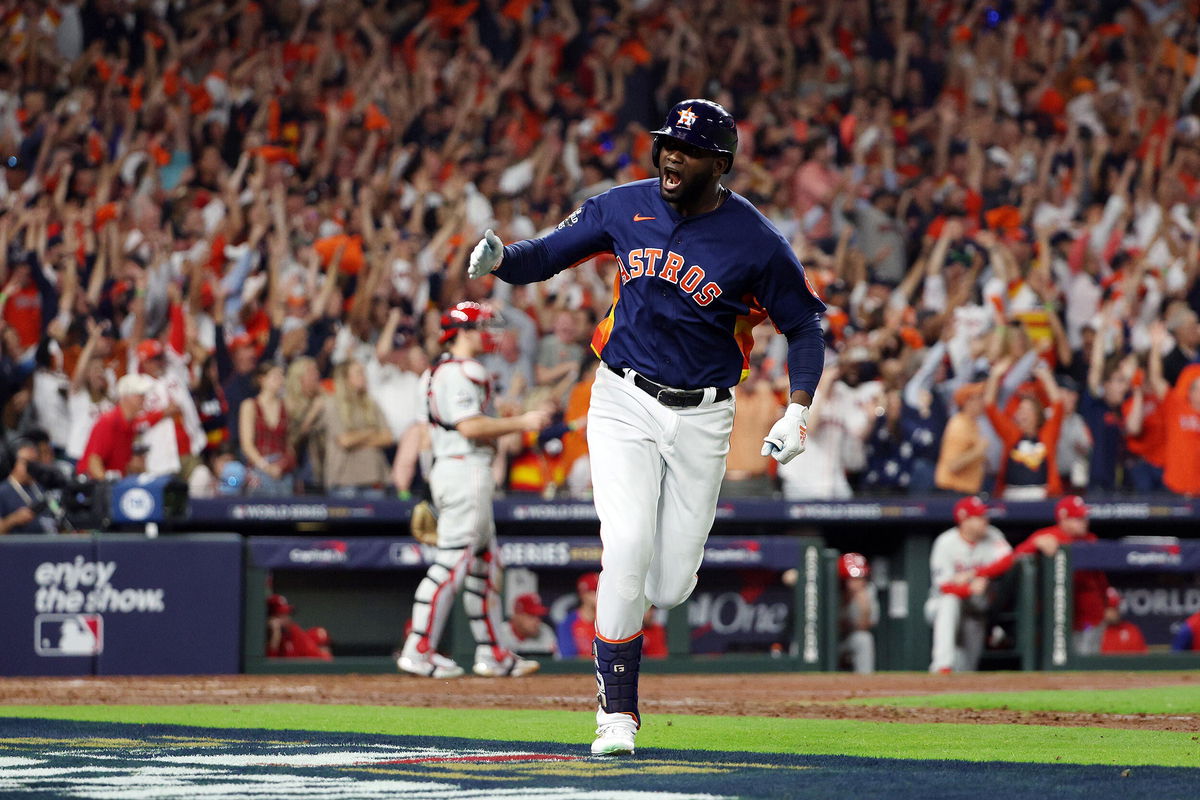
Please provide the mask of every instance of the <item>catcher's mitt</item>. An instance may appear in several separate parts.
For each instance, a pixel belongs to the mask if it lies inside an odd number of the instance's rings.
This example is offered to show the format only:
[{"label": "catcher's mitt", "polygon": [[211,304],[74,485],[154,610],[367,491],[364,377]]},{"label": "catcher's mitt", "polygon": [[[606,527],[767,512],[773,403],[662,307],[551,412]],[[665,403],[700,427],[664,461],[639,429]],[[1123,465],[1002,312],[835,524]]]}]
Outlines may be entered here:
[{"label": "catcher's mitt", "polygon": [[432,504],[426,500],[422,500],[414,505],[411,513],[410,524],[410,531],[413,537],[424,545],[437,546],[437,513]]}]

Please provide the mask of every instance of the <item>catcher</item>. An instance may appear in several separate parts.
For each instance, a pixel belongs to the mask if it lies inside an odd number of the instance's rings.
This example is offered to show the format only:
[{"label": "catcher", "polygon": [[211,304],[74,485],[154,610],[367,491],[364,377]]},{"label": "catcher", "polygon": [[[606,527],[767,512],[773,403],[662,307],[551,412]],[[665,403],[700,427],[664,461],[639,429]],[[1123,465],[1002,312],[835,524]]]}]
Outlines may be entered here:
[{"label": "catcher", "polygon": [[[538,662],[520,658],[497,640],[503,610],[497,590],[500,574],[493,516],[492,440],[504,434],[543,429],[551,421],[548,411],[532,411],[516,417],[497,417],[486,415],[491,393],[488,373],[475,358],[492,347],[491,329],[499,322],[491,309],[474,302],[462,302],[442,314],[440,341],[448,350],[422,378],[434,462],[429,475],[430,492],[439,517],[435,520],[437,555],[415,593],[411,631],[396,662],[400,671],[435,678],[453,678],[464,674],[462,667],[436,650],[457,591],[464,587],[463,603],[477,647],[473,672],[484,677],[528,675],[539,668]],[[413,535],[430,531],[430,515],[414,510]]]}]

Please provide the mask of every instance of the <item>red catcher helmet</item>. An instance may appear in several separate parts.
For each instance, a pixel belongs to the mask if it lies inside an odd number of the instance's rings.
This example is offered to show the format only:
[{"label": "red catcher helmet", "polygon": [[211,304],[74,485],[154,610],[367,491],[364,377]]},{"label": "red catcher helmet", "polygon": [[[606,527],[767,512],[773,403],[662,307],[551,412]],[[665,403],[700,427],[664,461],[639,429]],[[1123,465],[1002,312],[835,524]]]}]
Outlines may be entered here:
[{"label": "red catcher helmet", "polygon": [[841,556],[838,562],[839,577],[843,579],[854,578],[865,578],[869,577],[870,571],[869,563],[865,557],[858,553],[850,552]]},{"label": "red catcher helmet", "polygon": [[444,344],[450,341],[461,330],[479,329],[483,332],[483,344],[485,352],[494,349],[494,342],[490,334],[489,328],[495,327],[499,321],[498,314],[489,307],[475,302],[464,301],[443,312],[440,323],[442,331],[438,342]]}]

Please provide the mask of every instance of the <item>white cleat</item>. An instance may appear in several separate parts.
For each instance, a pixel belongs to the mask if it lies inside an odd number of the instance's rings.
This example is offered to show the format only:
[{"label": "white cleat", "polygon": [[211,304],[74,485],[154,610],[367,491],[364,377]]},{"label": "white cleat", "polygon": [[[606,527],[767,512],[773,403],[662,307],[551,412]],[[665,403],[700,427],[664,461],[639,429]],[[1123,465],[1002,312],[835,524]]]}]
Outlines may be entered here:
[{"label": "white cleat", "polygon": [[437,653],[427,654],[401,654],[397,659],[397,667],[402,672],[420,676],[438,679],[448,679],[462,676],[465,672],[462,667],[449,658]]},{"label": "white cleat", "polygon": [[597,737],[591,746],[591,755],[606,756],[632,755],[635,751],[635,738],[637,730],[637,724],[631,719],[602,723],[596,730]]},{"label": "white cleat", "polygon": [[522,658],[512,653],[509,658],[499,662],[490,659],[477,661],[473,667],[473,672],[477,675],[483,677],[520,677],[536,673],[540,668],[540,663],[536,661]]}]

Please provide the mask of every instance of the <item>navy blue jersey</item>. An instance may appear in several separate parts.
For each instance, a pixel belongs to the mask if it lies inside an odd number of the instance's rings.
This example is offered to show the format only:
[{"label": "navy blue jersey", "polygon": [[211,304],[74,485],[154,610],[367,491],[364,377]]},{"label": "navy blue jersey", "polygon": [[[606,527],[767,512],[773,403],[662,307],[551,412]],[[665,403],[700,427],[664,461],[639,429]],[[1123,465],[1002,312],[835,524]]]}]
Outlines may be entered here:
[{"label": "navy blue jersey", "polygon": [[593,351],[611,366],[630,368],[661,384],[683,389],[734,386],[744,378],[753,341],[751,329],[768,315],[789,341],[788,358],[791,389],[814,393],[823,367],[824,345],[818,317],[826,308],[806,280],[804,270],[786,240],[768,220],[744,198],[733,192],[717,209],[700,215],[681,216],[661,198],[657,177],[619,186],[588,200],[546,237],[506,245],[497,277],[514,284],[537,282],[599,254],[614,253],[619,267],[612,306],[593,337]]}]

